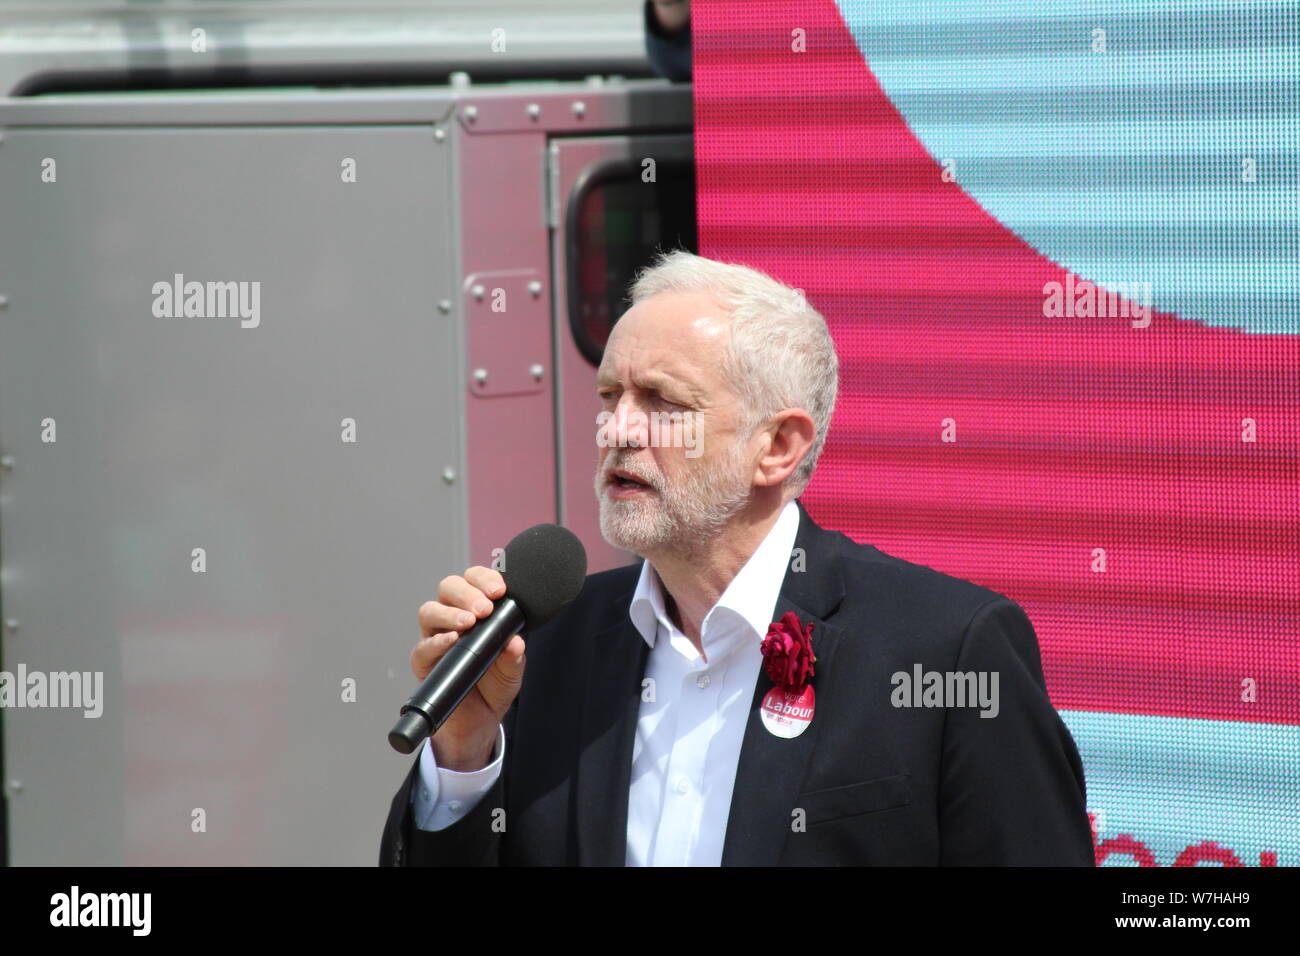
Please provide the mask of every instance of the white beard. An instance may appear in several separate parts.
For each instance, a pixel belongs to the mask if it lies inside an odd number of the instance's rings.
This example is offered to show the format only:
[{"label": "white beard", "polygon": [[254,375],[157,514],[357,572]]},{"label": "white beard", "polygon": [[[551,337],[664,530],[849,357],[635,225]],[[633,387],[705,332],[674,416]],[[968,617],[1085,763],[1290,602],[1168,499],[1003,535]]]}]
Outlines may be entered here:
[{"label": "white beard", "polygon": [[[751,498],[752,489],[742,443],[738,442],[714,465],[697,466],[688,464],[680,481],[666,488],[661,477],[654,478],[655,493],[621,500],[610,498],[603,484],[603,470],[597,469],[595,482],[599,506],[602,537],[612,545],[643,557],[652,552],[670,551],[676,554],[689,555],[696,553],[718,535]],[[610,460],[605,463],[609,469],[623,467],[625,460]]]}]

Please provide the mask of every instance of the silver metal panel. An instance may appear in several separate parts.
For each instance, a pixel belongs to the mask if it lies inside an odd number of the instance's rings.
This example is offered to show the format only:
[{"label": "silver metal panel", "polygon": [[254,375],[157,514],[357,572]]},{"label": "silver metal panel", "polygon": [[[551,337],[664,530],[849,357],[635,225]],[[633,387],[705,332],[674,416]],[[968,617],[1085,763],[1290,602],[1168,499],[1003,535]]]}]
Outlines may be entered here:
[{"label": "silver metal panel", "polygon": [[[105,704],[98,720],[70,710],[7,709],[3,715],[13,864],[285,863],[373,865],[386,806],[409,763],[389,751],[383,739],[413,681],[405,662],[417,633],[416,611],[448,569],[465,567],[462,332],[436,303],[456,296],[458,267],[448,236],[451,155],[426,126],[9,129],[0,150],[0,317],[0,449],[16,466],[0,477],[0,539],[5,613],[21,623],[3,644],[5,669],[103,671]],[[237,317],[156,317],[154,285],[178,274],[191,281],[261,282],[259,324],[245,329]],[[57,182],[41,183],[41,162],[57,161]],[[345,157],[357,162],[357,183],[340,181]],[[42,442],[42,420],[55,419],[57,442]],[[343,419],[356,419],[356,443],[343,442]],[[194,548],[206,549],[206,571],[192,571]],[[206,832],[194,832],[194,810],[206,813]],[[356,703],[343,701],[347,680],[356,680]]]},{"label": "silver metal panel", "polygon": [[[288,3],[242,0],[166,2],[0,0],[0,94],[11,90],[25,80],[50,71],[169,69],[179,71],[259,70],[310,71],[325,64],[361,75],[417,71],[454,70],[506,72],[570,68],[577,63],[588,65],[591,72],[650,72],[644,50],[644,27],[639,3],[605,0],[477,0],[298,0]],[[194,28],[205,30],[203,51],[196,51]]]},{"label": "silver metal panel", "polygon": [[182,125],[196,121],[206,125],[332,125],[406,123],[432,123],[447,116],[456,98],[445,91],[406,88],[322,93],[309,90],[276,90],[112,94],[71,94],[26,98],[0,98],[0,124],[15,126],[80,126],[101,127],[159,125]]},{"label": "silver metal panel", "polygon": [[[383,740],[412,681],[406,662],[417,631],[415,612],[445,574],[482,562],[526,525],[557,518],[556,350],[546,208],[546,146],[558,131],[682,127],[690,120],[690,88],[648,83],[511,84],[430,90],[50,97],[0,104],[0,296],[0,454],[13,456],[14,470],[0,473],[0,607],[20,625],[3,639],[3,667],[104,673],[105,713],[8,709],[3,713],[11,862],[18,864],[373,863],[388,801],[408,766]],[[545,365],[541,385],[491,397],[471,396],[466,282],[484,272],[539,278],[526,333],[478,344],[479,353]],[[261,283],[259,323],[247,329],[236,316],[173,318],[154,315],[155,284],[184,281]],[[468,103],[493,107],[491,129],[466,129],[454,112]],[[342,162],[356,159],[357,183],[342,182]],[[57,181],[41,182],[44,159],[57,161]],[[43,420],[56,420],[57,442],[42,442]],[[341,440],[345,418],[356,419],[356,443]],[[207,570],[193,571],[193,548],[205,548]],[[356,703],[342,700],[346,680],[356,680]],[[194,810],[206,811],[206,831],[194,832]]]},{"label": "silver metal panel", "polygon": [[[462,88],[399,88],[372,90],[316,90],[312,89],[69,95],[24,98],[0,98],[0,126],[124,126],[201,124],[206,125],[326,125],[330,124],[431,123],[445,119],[454,105],[477,109],[482,120],[475,132],[542,130],[582,131],[691,124],[691,88],[660,79],[614,80],[593,75],[587,82],[555,83],[530,82],[488,83],[470,82]],[[534,121],[527,107],[538,104],[538,119]]]}]

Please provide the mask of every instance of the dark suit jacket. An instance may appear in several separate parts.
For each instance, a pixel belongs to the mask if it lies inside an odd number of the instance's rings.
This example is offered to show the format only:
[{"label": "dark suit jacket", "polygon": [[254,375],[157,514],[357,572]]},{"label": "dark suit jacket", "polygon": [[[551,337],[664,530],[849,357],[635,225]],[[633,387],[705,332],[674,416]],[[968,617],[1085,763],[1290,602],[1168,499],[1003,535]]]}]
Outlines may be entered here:
[{"label": "dark suit jacket", "polygon": [[[790,740],[775,737],[762,726],[757,707],[772,684],[760,671],[743,739],[721,861],[726,865],[1094,865],[1081,762],[1072,738],[1048,699],[1033,627],[1018,605],[993,591],[896,558],[815,525],[801,504],[795,548],[803,550],[805,571],[788,568],[773,620],[791,610],[814,627],[816,713],[806,732]],[[639,575],[639,564],[589,575],[578,599],[553,621],[530,634],[523,686],[505,721],[506,749],[501,777],[477,806],[444,831],[414,829],[410,805],[411,787],[418,784],[418,760],[393,800],[381,841],[380,865],[624,865],[633,744],[648,646],[629,619],[629,606]],[[894,707],[891,674],[922,671],[997,671],[1001,712],[994,718],[981,717],[978,708]]]}]

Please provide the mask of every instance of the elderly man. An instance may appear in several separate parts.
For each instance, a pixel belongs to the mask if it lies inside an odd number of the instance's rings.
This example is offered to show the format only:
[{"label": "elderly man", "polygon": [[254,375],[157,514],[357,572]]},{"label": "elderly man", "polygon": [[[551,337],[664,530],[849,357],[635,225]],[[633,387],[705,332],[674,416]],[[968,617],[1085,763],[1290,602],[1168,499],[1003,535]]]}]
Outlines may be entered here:
[{"label": "elderly man", "polygon": [[[674,251],[637,277],[631,307],[613,329],[597,376],[599,465],[595,476],[604,538],[646,560],[589,576],[577,601],[526,641],[519,635],[448,721],[427,742],[392,804],[381,845],[382,865],[1093,864],[1080,756],[1047,696],[1033,627],[1015,602],[970,583],[898,559],[816,525],[798,501],[823,447],[837,392],[837,358],[825,322],[800,294],[755,270]],[[441,582],[437,599],[420,608],[421,639],[410,657],[420,680],[472,621],[486,617],[505,586],[497,571],[476,566]]]}]

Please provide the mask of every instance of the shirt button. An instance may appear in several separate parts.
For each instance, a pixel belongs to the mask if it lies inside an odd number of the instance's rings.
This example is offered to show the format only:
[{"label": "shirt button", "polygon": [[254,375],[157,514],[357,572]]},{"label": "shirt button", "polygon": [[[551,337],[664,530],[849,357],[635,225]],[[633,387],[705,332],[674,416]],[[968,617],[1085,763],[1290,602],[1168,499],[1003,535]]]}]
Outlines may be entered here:
[{"label": "shirt button", "polygon": [[696,682],[698,688],[703,689],[708,687],[710,682],[710,678],[706,673],[697,677]]},{"label": "shirt button", "polygon": [[675,791],[680,795],[684,795],[689,791],[690,787],[689,783],[685,777],[680,777],[675,786]]},{"label": "shirt button", "polygon": [[453,800],[448,803],[448,809],[454,812],[457,811],[461,808],[461,802],[457,800]]}]

